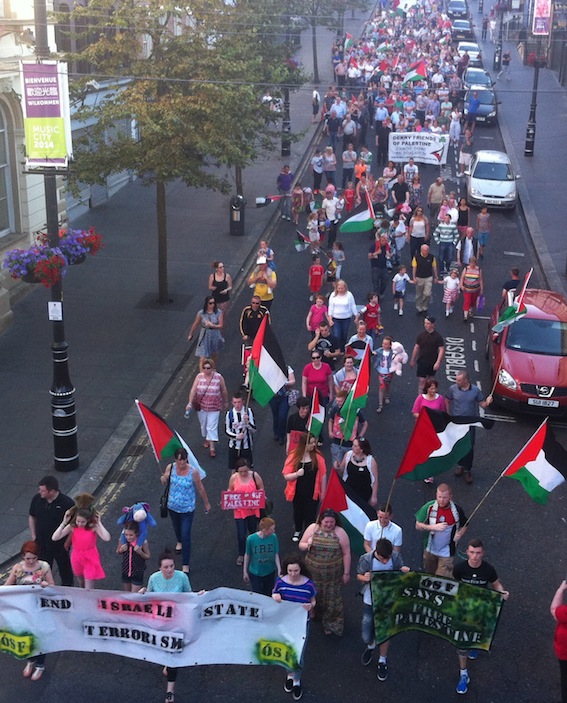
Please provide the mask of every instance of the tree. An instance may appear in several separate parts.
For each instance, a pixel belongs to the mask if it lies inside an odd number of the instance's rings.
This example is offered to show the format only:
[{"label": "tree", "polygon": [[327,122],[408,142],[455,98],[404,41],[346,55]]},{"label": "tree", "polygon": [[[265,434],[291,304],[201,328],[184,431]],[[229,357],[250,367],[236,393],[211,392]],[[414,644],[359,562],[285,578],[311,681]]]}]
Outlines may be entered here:
[{"label": "tree", "polygon": [[[263,40],[246,43],[245,33],[234,30],[235,19],[250,19],[251,9],[228,6],[221,0],[199,0],[192,4],[189,12],[169,0],[147,0],[143,3],[111,0],[91,0],[87,7],[77,7],[71,15],[76,25],[82,25],[90,40],[85,49],[70,58],[92,67],[92,74],[82,76],[75,86],[78,95],[92,79],[108,82],[108,89],[94,106],[82,105],[76,117],[89,126],[75,147],[74,180],[100,184],[113,172],[131,170],[147,184],[155,183],[158,239],[158,300],[161,305],[169,302],[167,262],[166,183],[180,179],[188,186],[228,192],[231,183],[219,166],[242,169],[260,155],[261,150],[272,145],[278,133],[274,127],[278,117],[261,102],[261,92],[281,81],[288,83],[299,79],[284,61],[285,50],[267,52]],[[249,26],[257,34],[262,12]],[[234,111],[237,105],[247,106],[245,111]]]}]

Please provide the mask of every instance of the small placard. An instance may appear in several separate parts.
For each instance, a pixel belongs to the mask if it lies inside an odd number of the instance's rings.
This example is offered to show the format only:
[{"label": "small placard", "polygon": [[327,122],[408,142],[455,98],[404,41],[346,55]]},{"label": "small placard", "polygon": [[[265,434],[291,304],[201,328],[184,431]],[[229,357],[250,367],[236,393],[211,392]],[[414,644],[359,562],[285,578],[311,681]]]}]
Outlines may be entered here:
[{"label": "small placard", "polygon": [[48,316],[50,321],[63,321],[62,302],[49,301],[48,304]]},{"label": "small placard", "polygon": [[225,510],[230,510],[239,509],[252,510],[265,508],[265,492],[262,490],[257,490],[246,493],[231,491],[222,491],[221,509]]}]

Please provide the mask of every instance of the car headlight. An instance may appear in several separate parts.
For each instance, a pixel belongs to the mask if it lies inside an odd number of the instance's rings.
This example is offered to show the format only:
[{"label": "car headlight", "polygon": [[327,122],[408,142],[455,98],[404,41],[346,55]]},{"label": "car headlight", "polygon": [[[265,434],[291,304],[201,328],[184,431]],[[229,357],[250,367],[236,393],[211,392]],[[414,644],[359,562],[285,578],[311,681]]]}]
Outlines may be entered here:
[{"label": "car headlight", "polygon": [[495,117],[496,115],[496,111],[490,111],[492,112],[488,113],[487,117]]},{"label": "car headlight", "polygon": [[470,191],[471,195],[476,196],[480,196],[483,194],[475,187],[471,187]]},{"label": "car headlight", "polygon": [[516,390],[517,384],[513,377],[505,370],[501,369],[498,375],[498,382],[502,385],[511,390]]}]

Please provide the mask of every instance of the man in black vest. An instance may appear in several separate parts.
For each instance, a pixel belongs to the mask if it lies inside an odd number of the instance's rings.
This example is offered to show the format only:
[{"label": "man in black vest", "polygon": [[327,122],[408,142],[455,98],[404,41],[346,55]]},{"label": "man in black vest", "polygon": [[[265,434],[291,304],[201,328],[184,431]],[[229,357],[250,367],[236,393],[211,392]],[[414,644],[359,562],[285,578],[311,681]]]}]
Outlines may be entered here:
[{"label": "man in black vest", "polygon": [[417,315],[426,314],[431,301],[432,294],[433,280],[439,281],[436,259],[431,253],[428,245],[424,244],[420,247],[419,253],[412,259],[412,281],[416,287],[416,311]]}]

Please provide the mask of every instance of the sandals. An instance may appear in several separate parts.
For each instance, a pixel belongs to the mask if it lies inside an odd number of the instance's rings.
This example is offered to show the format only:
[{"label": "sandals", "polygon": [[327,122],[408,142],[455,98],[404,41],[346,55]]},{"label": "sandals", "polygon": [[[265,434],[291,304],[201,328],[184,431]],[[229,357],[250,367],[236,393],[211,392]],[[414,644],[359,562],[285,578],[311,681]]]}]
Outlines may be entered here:
[{"label": "sandals", "polygon": [[209,454],[211,458],[215,458],[216,456],[216,450],[212,448],[209,449]]},{"label": "sandals", "polygon": [[203,443],[203,447],[206,449],[210,447],[209,441],[204,441]]},{"label": "sandals", "polygon": [[182,546],[180,546],[176,545],[175,549],[175,553],[177,554],[181,554],[182,552]]},{"label": "sandals", "polygon": [[34,663],[32,662],[28,662],[25,667],[23,671],[23,676],[27,678],[28,678],[32,675],[34,668]]}]

